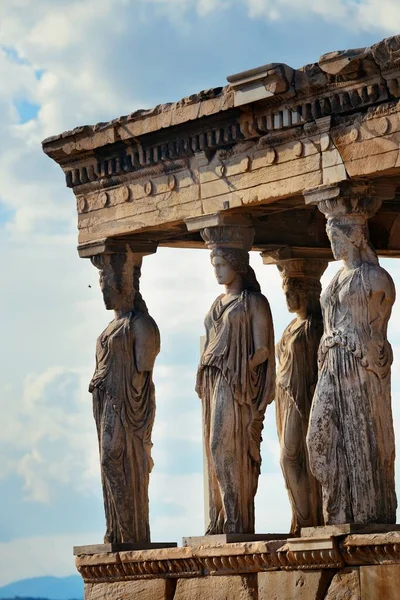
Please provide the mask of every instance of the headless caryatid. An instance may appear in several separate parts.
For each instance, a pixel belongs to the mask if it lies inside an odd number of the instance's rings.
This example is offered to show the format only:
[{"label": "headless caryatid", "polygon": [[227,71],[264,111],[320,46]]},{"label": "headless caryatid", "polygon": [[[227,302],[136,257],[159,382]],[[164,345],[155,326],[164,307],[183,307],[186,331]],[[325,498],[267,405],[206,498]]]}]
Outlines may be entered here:
[{"label": "headless caryatid", "polygon": [[319,376],[313,400],[307,441],[312,471],[322,486],[325,524],[356,523],[396,523],[396,499],[394,475],[395,446],[391,406],[390,377],[392,350],[387,338],[387,327],[395,297],[395,289],[391,277],[379,264],[377,257],[369,242],[367,218],[375,213],[381,202],[372,197],[351,197],[321,201],[318,205],[327,218],[327,231],[335,259],[343,261],[343,267],[335,276],[321,298],[324,323],[324,331],[319,350]]},{"label": "headless caryatid", "polygon": [[106,524],[105,543],[148,543],[150,539],[148,490],[150,473],[153,465],[151,455],[151,436],[155,413],[155,396],[152,374],[154,363],[160,347],[159,332],[156,324],[149,314],[139,291],[141,256],[128,251],[124,253],[106,254],[93,257],[92,262],[100,271],[100,283],[107,309],[115,309],[115,318],[97,339],[96,356],[96,369],[89,388],[93,395],[93,408],[98,434]]},{"label": "headless caryatid", "polygon": [[320,302],[321,285],[320,279],[327,266],[327,261],[304,259],[290,259],[276,262],[283,278],[283,287],[289,311],[297,314],[296,318],[286,328],[276,348],[278,366],[276,384],[276,414],[278,435],[280,443],[280,462],[292,509],[291,535],[299,535],[302,527],[323,525],[321,486],[310,471],[306,441],[312,399],[317,381],[317,362],[318,348],[323,330]]},{"label": "headless caryatid", "polygon": [[260,293],[260,287],[249,264],[249,252],[255,231],[250,227],[211,227],[202,231],[202,235],[212,250],[211,259],[218,283],[225,285],[225,292],[214,301],[205,319],[206,341],[198,372],[196,391],[202,400],[205,442],[209,483],[209,499],[210,521],[206,534],[235,533],[254,533],[254,500],[257,488],[261,462],[260,449],[261,435],[266,407],[274,399],[275,371],[273,326],[268,300]]}]

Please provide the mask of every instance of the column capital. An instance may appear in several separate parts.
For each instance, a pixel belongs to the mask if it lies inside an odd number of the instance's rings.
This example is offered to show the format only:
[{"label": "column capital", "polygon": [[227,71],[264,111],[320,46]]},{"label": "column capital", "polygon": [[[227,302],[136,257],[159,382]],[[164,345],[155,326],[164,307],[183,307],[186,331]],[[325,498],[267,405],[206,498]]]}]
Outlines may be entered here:
[{"label": "column capital", "polygon": [[218,212],[210,214],[186,218],[185,223],[188,231],[200,231],[206,228],[211,227],[231,226],[252,227],[253,223],[252,216],[246,213],[237,213]]},{"label": "column capital", "polygon": [[116,238],[107,238],[85,244],[79,245],[78,250],[79,256],[82,258],[92,258],[96,256],[103,255],[121,254],[130,253],[139,255],[142,257],[147,255],[154,254],[157,250],[158,242],[150,242],[146,240],[135,239],[124,237],[120,237]]},{"label": "column capital", "polygon": [[260,253],[264,264],[268,265],[272,264],[276,265],[283,279],[290,278],[294,278],[298,279],[302,278],[307,279],[315,279],[319,281],[328,266],[328,260],[324,259],[317,259],[310,257],[289,257],[287,252],[282,253],[279,250],[271,252],[266,252]]},{"label": "column capital", "polygon": [[345,180],[335,184],[319,186],[310,190],[304,192],[305,203],[308,205],[317,205],[320,211],[324,213],[327,218],[347,216],[357,216],[365,220],[373,216],[379,209],[383,201],[393,199],[395,195],[397,184],[383,180]]},{"label": "column capital", "polygon": [[201,236],[209,249],[211,250],[218,247],[239,249],[241,250],[250,251],[253,244],[255,232],[251,215],[245,214],[229,214],[219,212],[214,214],[191,218],[184,220],[189,231],[200,231]]},{"label": "column capital", "polygon": [[396,188],[396,184],[392,182],[384,180],[345,180],[335,184],[320,186],[304,192],[305,203],[309,205],[313,204],[318,206],[319,210],[324,213],[327,218],[348,216],[352,215],[357,216],[366,220],[374,215],[379,209],[383,201],[393,199],[395,195]]}]

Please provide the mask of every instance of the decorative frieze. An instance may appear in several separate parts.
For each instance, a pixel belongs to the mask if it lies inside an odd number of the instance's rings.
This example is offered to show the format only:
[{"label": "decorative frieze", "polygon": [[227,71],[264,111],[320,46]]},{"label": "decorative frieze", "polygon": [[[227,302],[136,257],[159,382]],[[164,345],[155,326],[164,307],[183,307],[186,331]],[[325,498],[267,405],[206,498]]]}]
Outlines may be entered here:
[{"label": "decorative frieze", "polygon": [[386,564],[400,564],[400,531],[395,532],[383,533],[370,535],[362,534],[348,535],[341,543],[340,550],[346,564],[354,566]]},{"label": "decorative frieze", "polygon": [[314,571],[340,569],[349,566],[400,564],[400,535],[397,531],[387,534],[357,535],[332,537],[294,538],[289,540],[283,545],[282,541],[225,544],[217,547],[208,546],[161,549],[77,556],[76,561],[77,568],[86,583],[99,583],[143,579],[167,578],[172,579],[246,574],[280,570],[287,571]]},{"label": "decorative frieze", "polygon": [[[386,87],[375,85],[356,88],[350,91],[342,91],[332,94],[329,89],[326,97],[318,97],[310,102],[271,112],[265,107],[265,113],[254,118],[244,115],[225,125],[187,134],[177,136],[173,134],[170,140],[148,146],[132,141],[126,146],[110,147],[110,156],[95,157],[96,163],[90,165],[82,164],[74,166],[74,160],[69,168],[70,159],[63,160],[67,187],[73,188],[101,180],[114,178],[129,173],[133,173],[161,164],[192,156],[199,152],[211,152],[234,145],[240,141],[274,135],[278,131],[291,129],[327,116],[350,113],[356,108],[361,109],[389,99]],[[295,149],[295,156],[302,156],[301,146],[297,145]],[[381,123],[380,130],[384,127]]]}]

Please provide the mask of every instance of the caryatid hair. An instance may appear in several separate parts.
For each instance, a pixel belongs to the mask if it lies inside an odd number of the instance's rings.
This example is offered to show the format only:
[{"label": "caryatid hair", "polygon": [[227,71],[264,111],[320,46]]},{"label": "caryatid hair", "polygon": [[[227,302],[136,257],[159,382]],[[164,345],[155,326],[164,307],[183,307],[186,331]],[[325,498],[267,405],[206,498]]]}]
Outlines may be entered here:
[{"label": "caryatid hair", "polygon": [[249,263],[249,254],[245,249],[217,247],[213,249],[210,256],[211,260],[218,256],[224,259],[232,268],[235,272],[242,276],[245,291],[246,290],[252,292],[260,292],[261,290],[254,271]]}]

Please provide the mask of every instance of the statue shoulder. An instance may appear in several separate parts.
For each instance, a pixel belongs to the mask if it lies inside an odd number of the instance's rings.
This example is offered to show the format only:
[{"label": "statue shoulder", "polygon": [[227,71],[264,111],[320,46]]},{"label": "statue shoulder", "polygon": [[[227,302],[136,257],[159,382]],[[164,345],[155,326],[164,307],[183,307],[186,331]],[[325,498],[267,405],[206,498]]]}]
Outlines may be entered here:
[{"label": "statue shoulder", "polygon": [[139,371],[147,371],[152,370],[156,356],[157,356],[160,350],[160,335],[157,325],[150,315],[143,313],[137,313],[132,318],[131,323],[131,327],[134,337],[134,342],[135,354]]},{"label": "statue shoulder", "polygon": [[248,300],[249,306],[251,311],[253,311],[266,314],[271,315],[271,311],[269,303],[266,297],[260,292],[248,292]]},{"label": "statue shoulder", "polygon": [[368,285],[372,293],[376,293],[383,292],[388,299],[392,299],[394,302],[395,296],[395,286],[392,278],[386,270],[378,264],[365,264],[362,268],[363,276],[368,279]]},{"label": "statue shoulder", "polygon": [[147,313],[133,313],[131,320],[131,327],[134,332],[139,333],[144,333],[159,332],[158,327],[156,323],[152,317]]}]

